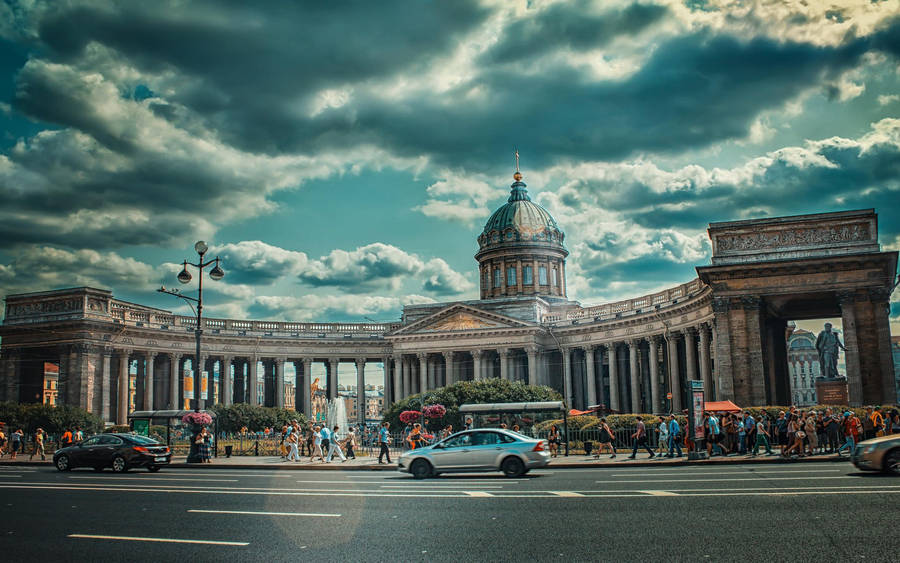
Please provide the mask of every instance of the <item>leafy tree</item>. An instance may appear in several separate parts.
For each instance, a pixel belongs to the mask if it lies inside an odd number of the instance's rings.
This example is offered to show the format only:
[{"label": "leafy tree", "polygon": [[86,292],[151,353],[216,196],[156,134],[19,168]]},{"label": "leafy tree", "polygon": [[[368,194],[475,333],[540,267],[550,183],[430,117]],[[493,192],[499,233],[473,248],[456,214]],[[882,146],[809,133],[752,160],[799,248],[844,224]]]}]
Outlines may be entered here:
[{"label": "leafy tree", "polygon": [[7,402],[0,404],[0,419],[7,423],[9,429],[22,428],[29,434],[40,427],[50,434],[59,434],[68,429],[79,427],[87,434],[103,431],[103,422],[100,417],[81,408],[68,405],[53,406],[42,404],[19,404]]},{"label": "leafy tree", "polygon": [[522,382],[512,382],[500,379],[490,379],[488,380],[459,382],[436,390],[409,396],[395,403],[385,412],[383,420],[390,422],[392,426],[402,425],[399,419],[400,413],[407,410],[421,410],[423,396],[425,405],[441,404],[446,408],[446,414],[439,420],[430,421],[428,427],[434,430],[451,423],[456,428],[461,427],[463,422],[459,412],[459,405],[474,403],[494,403],[556,401],[562,400],[561,394],[549,387],[528,385]]},{"label": "leafy tree", "polygon": [[219,432],[238,432],[244,425],[251,431],[260,431],[267,427],[280,429],[284,425],[295,419],[305,426],[307,420],[304,415],[294,410],[281,408],[256,406],[244,403],[239,403],[227,406],[219,404],[213,406],[208,409],[216,414]]}]

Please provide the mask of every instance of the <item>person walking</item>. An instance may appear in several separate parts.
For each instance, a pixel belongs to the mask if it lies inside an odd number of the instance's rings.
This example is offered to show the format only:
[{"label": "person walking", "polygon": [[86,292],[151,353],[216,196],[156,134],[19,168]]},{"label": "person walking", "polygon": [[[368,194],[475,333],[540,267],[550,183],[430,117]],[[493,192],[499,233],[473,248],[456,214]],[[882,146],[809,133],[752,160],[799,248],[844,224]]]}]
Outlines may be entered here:
[{"label": "person walking", "polygon": [[350,427],[346,438],[344,442],[344,446],[346,450],[346,458],[356,460],[354,449],[357,445],[357,436],[353,427]]},{"label": "person walking", "polygon": [[36,454],[40,454],[41,460],[45,460],[44,443],[45,436],[44,432],[42,428],[38,428],[35,433],[33,437],[33,449],[29,460],[33,459]]},{"label": "person walking", "polygon": [[317,424],[313,429],[313,443],[314,449],[310,455],[310,462],[312,462],[316,456],[323,462],[325,461],[322,448],[323,439],[320,427]]},{"label": "person walking", "polygon": [[60,439],[61,447],[69,447],[73,445],[74,437],[72,431],[68,428],[66,428]]},{"label": "person walking", "polygon": [[300,453],[298,447],[299,443],[302,438],[299,426],[287,427],[286,443],[289,450],[286,460],[289,461],[300,462]]},{"label": "person walking", "polygon": [[16,459],[23,442],[23,432],[21,428],[12,433],[10,440],[10,447],[11,461]]},{"label": "person walking", "polygon": [[845,440],[844,444],[837,450],[838,457],[842,457],[842,451],[846,448],[852,456],[856,442],[855,437],[858,432],[854,426],[855,424],[854,419],[856,419],[856,423],[858,423],[858,419],[849,411],[845,411],[843,417],[841,427]]},{"label": "person walking", "polygon": [[804,428],[808,442],[808,455],[814,455],[815,451],[818,447],[817,415],[816,411],[811,411],[806,418]]},{"label": "person walking", "polygon": [[669,443],[669,450],[666,457],[675,457],[674,452],[677,448],[677,457],[683,457],[683,455],[680,442],[678,438],[680,431],[680,426],[677,421],[674,414],[669,414],[668,425],[669,435],[668,439]]},{"label": "person walking", "polygon": [[709,429],[709,434],[707,437],[707,451],[708,457],[712,457],[714,454],[717,447],[724,457],[728,452],[727,448],[721,442],[722,433],[719,419],[714,413],[710,413],[708,421]]},{"label": "person walking", "polygon": [[668,424],[664,416],[659,416],[657,423],[656,431],[658,434],[658,438],[657,455],[663,456],[667,452],[668,446]]},{"label": "person walking", "polygon": [[560,439],[559,435],[559,431],[556,425],[552,425],[550,430],[548,434],[548,447],[550,452],[551,458],[558,457],[558,450]]},{"label": "person walking", "polygon": [[637,416],[636,419],[637,427],[635,432],[630,436],[634,439],[633,452],[627,459],[635,459],[637,451],[640,447],[644,447],[648,451],[650,460],[656,456],[648,444],[646,429],[645,425],[641,416]]},{"label": "person walking", "polygon": [[339,426],[335,425],[332,432],[330,433],[330,437],[327,457],[326,459],[326,463],[330,463],[334,454],[337,453],[343,463],[344,462],[348,461],[341,449],[338,436]]},{"label": "person walking", "polygon": [[378,464],[385,463],[381,460],[386,456],[386,463],[390,464],[391,462],[389,448],[388,448],[390,439],[389,430],[389,422],[384,421],[381,426],[378,437],[380,451],[378,460]]},{"label": "person walking", "polygon": [[599,440],[598,452],[594,457],[598,458],[604,451],[604,449],[608,447],[611,454],[610,457],[611,459],[616,457],[616,451],[613,442],[613,434],[605,418],[601,418]]},{"label": "person walking", "polygon": [[760,445],[765,445],[766,454],[770,456],[773,452],[768,439],[769,437],[769,433],[766,429],[765,421],[761,418],[756,424],[755,441],[751,456],[756,457],[759,453]]},{"label": "person walking", "polygon": [[288,440],[288,436],[292,433],[293,429],[292,427],[287,425],[283,425],[280,434],[280,442],[279,446],[280,456],[282,461],[286,460],[288,453],[289,444]]},{"label": "person walking", "polygon": [[201,431],[197,435],[195,442],[197,446],[197,454],[201,463],[211,463],[210,454],[210,435],[206,427],[203,427]]}]

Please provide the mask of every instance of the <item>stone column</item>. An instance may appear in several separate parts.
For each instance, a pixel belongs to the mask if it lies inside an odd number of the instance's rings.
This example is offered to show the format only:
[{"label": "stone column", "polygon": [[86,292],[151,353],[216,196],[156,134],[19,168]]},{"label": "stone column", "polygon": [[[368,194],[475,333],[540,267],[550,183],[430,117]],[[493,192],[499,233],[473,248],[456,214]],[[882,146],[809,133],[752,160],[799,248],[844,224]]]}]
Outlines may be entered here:
[{"label": "stone column", "polygon": [[219,389],[220,403],[225,406],[231,406],[233,401],[232,359],[230,356],[224,356],[219,359],[220,371]]},{"label": "stone column", "polygon": [[457,382],[456,372],[454,368],[454,351],[445,351],[443,355],[445,363],[445,367],[447,384],[450,385]]},{"label": "stone column", "polygon": [[422,352],[416,354],[419,364],[418,363],[419,371],[419,376],[418,380],[419,384],[419,392],[422,393],[428,389],[427,384],[427,353],[420,353]]},{"label": "stone column", "polygon": [[696,335],[695,328],[689,327],[684,330],[683,332],[685,340],[686,358],[686,379],[689,381],[697,379],[696,358]]},{"label": "stone column", "polygon": [[524,278],[522,268],[522,261],[519,259],[517,259],[516,264],[516,285],[518,294],[523,294],[523,284]]},{"label": "stone column", "polygon": [[260,403],[258,389],[258,359],[255,355],[248,358],[249,367],[248,382],[247,386],[248,390],[248,403],[257,407]]},{"label": "stone column", "polygon": [[[588,408],[598,404],[597,399],[597,388],[595,375],[594,354],[594,346],[590,345],[584,347],[587,385],[587,398]],[[529,358],[529,364],[531,361],[530,356]]]},{"label": "stone column", "polygon": [[[858,339],[855,295],[851,292],[839,292],[838,299],[841,309],[843,336],[843,340],[845,348],[845,367],[847,372],[848,388],[850,406],[862,406],[864,401],[863,384],[860,367],[859,343]],[[815,377],[822,374],[814,374]]]},{"label": "stone column", "polygon": [[169,383],[168,408],[174,410],[179,410],[181,407],[180,392],[180,384],[179,355],[174,353],[167,353],[169,364]]},{"label": "stone column", "polygon": [[[763,328],[765,324],[765,304],[762,298],[753,295],[741,297],[742,307],[744,311],[747,353],[744,357],[746,362],[740,362],[746,366],[746,371],[744,387],[749,394],[749,401],[743,400],[752,405],[761,405],[766,403],[766,374],[768,366],[763,354],[764,343],[763,338]],[[743,404],[740,400],[737,404]]]},{"label": "stone column", "polygon": [[145,410],[154,410],[154,364],[157,353],[155,352],[147,352],[145,358],[146,358],[144,384],[144,392],[143,401]]},{"label": "stone column", "polygon": [[535,346],[531,346],[526,349],[528,366],[528,376],[527,381],[529,385],[537,385],[538,377],[537,363],[538,361],[538,353],[539,349]]},{"label": "stone column", "polygon": [[539,264],[537,259],[535,258],[532,265],[533,271],[532,269],[533,292],[538,295],[540,291],[539,288]]},{"label": "stone column", "polygon": [[618,362],[616,344],[617,343],[613,342],[608,344],[609,379],[610,379],[609,389],[610,399],[610,409],[616,412],[620,412],[620,400],[618,374]]},{"label": "stone column", "polygon": [[384,400],[385,411],[393,401],[393,390],[391,374],[391,361],[390,357],[386,356],[382,358],[383,368],[383,378]]},{"label": "stone column", "polygon": [[111,422],[110,416],[111,398],[111,358],[112,350],[105,348],[102,352],[101,396],[100,399],[100,417],[105,422]]},{"label": "stone column", "polygon": [[473,358],[473,379],[476,381],[483,380],[483,375],[482,356],[483,352],[480,350],[472,350],[471,354]]},{"label": "stone column", "polygon": [[130,384],[129,369],[129,351],[125,350],[119,350],[119,367],[117,389],[118,400],[117,401],[117,407],[116,424],[121,425],[127,424],[127,419],[129,400]]},{"label": "stone column", "polygon": [[497,350],[500,360],[500,378],[506,380],[510,380],[508,368],[508,362],[509,350],[505,348]]},{"label": "stone column", "polygon": [[431,390],[437,388],[437,382],[436,363],[434,359],[431,355],[426,355],[426,364],[427,372],[426,377],[427,385],[427,389]]},{"label": "stone column", "polygon": [[660,391],[659,383],[658,346],[659,343],[658,338],[655,334],[647,339],[649,348],[648,353],[649,372],[651,388],[651,413],[661,412]]},{"label": "stone column", "polygon": [[709,328],[706,324],[702,324],[699,331],[700,343],[699,359],[700,365],[700,377],[703,382],[704,394],[707,400],[714,400],[711,376],[710,363],[710,347]]},{"label": "stone column", "polygon": [[281,357],[277,357],[274,359],[275,367],[275,407],[280,408],[284,408],[284,389],[285,385],[284,376],[284,368],[285,358]]},{"label": "stone column", "polygon": [[311,370],[312,358],[306,357],[302,359],[302,364],[303,376],[301,397],[302,403],[302,411],[308,418],[312,419],[312,402],[311,391],[312,377]]},{"label": "stone column", "polygon": [[878,366],[877,372],[880,376],[880,390],[877,381],[872,384],[873,397],[871,403],[896,403],[898,392],[896,388],[896,375],[894,371],[894,364],[891,339],[890,320],[890,298],[891,292],[889,288],[869,289],[869,298],[872,305],[874,329],[873,340],[878,349],[878,353],[873,355],[872,361]]},{"label": "stone column", "polygon": [[715,316],[713,339],[714,343],[716,389],[715,393],[718,400],[734,400],[734,367],[731,356],[731,346],[730,333],[731,329],[730,316],[731,303],[728,298],[714,297],[712,305]]},{"label": "stone column", "polygon": [[571,360],[571,349],[565,347],[561,349],[563,357],[563,374],[566,390],[565,396],[566,404],[566,408],[572,408],[574,401],[574,390]]},{"label": "stone column", "polygon": [[357,420],[360,424],[365,422],[366,405],[365,382],[365,376],[366,358],[356,358],[357,378]]},{"label": "stone column", "polygon": [[402,363],[400,357],[395,355],[390,358],[392,370],[392,387],[393,391],[392,398],[392,403],[399,401],[403,396],[402,367]]},{"label": "stone column", "polygon": [[680,414],[682,408],[681,391],[682,391],[679,365],[678,348],[678,343],[679,335],[673,332],[669,337],[667,342],[669,377],[669,391],[672,395],[670,411]]},{"label": "stone column", "polygon": [[330,400],[337,398],[338,394],[338,375],[340,359],[338,358],[330,358],[328,361],[327,388],[327,399]]},{"label": "stone column", "polygon": [[635,340],[628,341],[629,353],[629,367],[631,398],[631,413],[637,413],[641,412],[640,376],[638,364],[639,341]]}]

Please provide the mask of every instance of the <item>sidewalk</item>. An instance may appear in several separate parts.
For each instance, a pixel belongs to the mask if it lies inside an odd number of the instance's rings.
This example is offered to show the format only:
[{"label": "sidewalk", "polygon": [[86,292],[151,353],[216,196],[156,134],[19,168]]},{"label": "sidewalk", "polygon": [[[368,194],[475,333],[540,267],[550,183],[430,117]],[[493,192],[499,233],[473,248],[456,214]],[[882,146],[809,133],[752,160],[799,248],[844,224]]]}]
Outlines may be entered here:
[{"label": "sidewalk", "polygon": [[[747,457],[741,455],[689,461],[686,456],[681,458],[659,458],[649,459],[646,454],[639,454],[636,460],[628,460],[628,454],[619,453],[614,460],[605,455],[598,460],[581,454],[552,458],[547,468],[594,468],[598,469],[611,468],[666,466],[712,466],[742,464],[786,464],[816,462],[849,462],[849,457],[838,458],[833,454],[823,454],[797,459],[785,459],[779,456],[769,456]],[[378,464],[376,457],[360,456],[356,459],[343,462],[336,458],[329,463],[324,463],[320,461],[310,462],[305,458],[299,462],[288,462],[277,456],[236,456],[229,458],[222,456],[213,459],[211,464],[188,464],[184,456],[174,457],[169,467],[198,469],[199,470],[232,469],[303,470],[362,471],[396,471],[397,464]],[[0,466],[52,466],[49,455],[47,461],[29,461],[21,456],[15,462],[5,457],[0,459]]]}]

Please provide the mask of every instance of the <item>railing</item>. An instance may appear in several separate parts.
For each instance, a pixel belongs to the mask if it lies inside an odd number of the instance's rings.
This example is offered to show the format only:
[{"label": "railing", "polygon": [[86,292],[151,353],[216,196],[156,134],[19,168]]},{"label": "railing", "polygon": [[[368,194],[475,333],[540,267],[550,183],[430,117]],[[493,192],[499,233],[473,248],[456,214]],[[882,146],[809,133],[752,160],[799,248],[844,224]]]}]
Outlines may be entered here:
[{"label": "railing", "polygon": [[[401,323],[312,323],[268,321],[256,321],[210,318],[204,318],[203,323],[205,329],[211,331],[224,331],[233,332],[242,336],[252,333],[258,333],[263,336],[304,337],[380,337],[401,327]],[[125,324],[170,330],[182,327],[192,330],[196,327],[196,317],[190,316],[174,315],[170,313],[141,308],[126,302],[110,300],[110,316]]]},{"label": "railing", "polygon": [[591,319],[604,320],[618,315],[639,313],[648,308],[672,303],[677,299],[692,296],[699,293],[706,287],[698,278],[679,286],[656,293],[632,299],[614,302],[601,305],[578,309],[563,314],[553,315],[547,315],[543,316],[543,322],[557,322],[569,320]]}]

